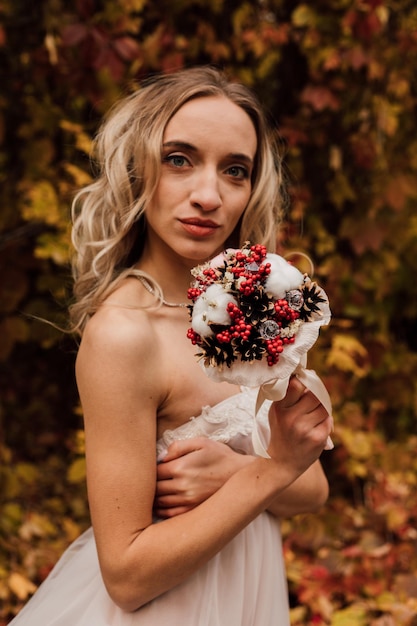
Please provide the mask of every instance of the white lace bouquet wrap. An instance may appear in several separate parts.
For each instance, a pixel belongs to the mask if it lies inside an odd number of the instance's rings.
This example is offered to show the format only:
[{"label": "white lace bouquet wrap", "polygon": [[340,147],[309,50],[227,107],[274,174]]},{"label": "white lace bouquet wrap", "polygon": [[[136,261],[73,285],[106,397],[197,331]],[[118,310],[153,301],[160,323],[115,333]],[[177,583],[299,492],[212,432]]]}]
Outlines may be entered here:
[{"label": "white lace bouquet wrap", "polygon": [[[329,395],[322,381],[313,370],[306,369],[307,353],[318,338],[320,327],[329,323],[331,316],[327,295],[317,284],[281,256],[267,252],[265,246],[246,243],[240,250],[229,249],[209,262],[193,269],[194,283],[189,291],[191,327],[188,332],[188,338],[200,348],[197,355],[204,370],[211,379],[248,387],[259,387],[256,409],[256,414],[265,399],[280,400],[285,396],[291,376],[296,375],[300,380],[319,400],[331,416],[332,409]],[[253,443],[255,451],[259,456],[269,457],[257,427],[253,432]],[[329,437],[325,449],[331,449],[333,445]]]}]

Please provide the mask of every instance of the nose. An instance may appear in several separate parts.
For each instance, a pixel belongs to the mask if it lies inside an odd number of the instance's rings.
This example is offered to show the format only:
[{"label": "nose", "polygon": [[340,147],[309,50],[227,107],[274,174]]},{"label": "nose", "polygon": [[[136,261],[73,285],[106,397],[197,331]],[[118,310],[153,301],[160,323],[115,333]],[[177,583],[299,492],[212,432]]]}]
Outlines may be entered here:
[{"label": "nose", "polygon": [[211,211],[215,210],[221,206],[222,202],[217,172],[206,169],[194,177],[193,186],[190,196],[190,201],[193,206],[204,211]]}]

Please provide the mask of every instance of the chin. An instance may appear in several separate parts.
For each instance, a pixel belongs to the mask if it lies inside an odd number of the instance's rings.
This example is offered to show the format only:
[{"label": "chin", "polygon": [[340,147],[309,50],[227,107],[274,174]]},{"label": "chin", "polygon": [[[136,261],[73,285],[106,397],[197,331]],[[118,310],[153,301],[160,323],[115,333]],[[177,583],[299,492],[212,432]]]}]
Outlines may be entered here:
[{"label": "chin", "polygon": [[201,242],[197,242],[191,246],[187,246],[187,249],[184,249],[182,254],[180,253],[183,258],[187,260],[188,263],[191,267],[202,264],[214,257],[225,249],[228,246],[224,243],[218,244],[212,244]]}]

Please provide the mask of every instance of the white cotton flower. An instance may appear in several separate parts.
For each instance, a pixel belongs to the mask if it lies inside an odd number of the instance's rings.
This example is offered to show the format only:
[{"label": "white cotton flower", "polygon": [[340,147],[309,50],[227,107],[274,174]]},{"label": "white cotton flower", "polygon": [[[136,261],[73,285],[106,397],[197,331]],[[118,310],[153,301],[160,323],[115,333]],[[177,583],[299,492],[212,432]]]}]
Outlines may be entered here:
[{"label": "white cotton flower", "polygon": [[265,262],[270,263],[271,267],[271,271],[265,283],[265,290],[270,293],[276,298],[284,298],[287,291],[300,287],[303,283],[303,274],[295,267],[289,263],[281,256],[274,254],[268,253]]},{"label": "white cotton flower", "polygon": [[199,296],[194,304],[192,314],[191,325],[194,331],[204,338],[213,334],[210,324],[226,325],[230,325],[231,319],[226,306],[231,302],[237,305],[236,299],[223,289],[222,285],[213,284],[208,287],[206,291]]}]

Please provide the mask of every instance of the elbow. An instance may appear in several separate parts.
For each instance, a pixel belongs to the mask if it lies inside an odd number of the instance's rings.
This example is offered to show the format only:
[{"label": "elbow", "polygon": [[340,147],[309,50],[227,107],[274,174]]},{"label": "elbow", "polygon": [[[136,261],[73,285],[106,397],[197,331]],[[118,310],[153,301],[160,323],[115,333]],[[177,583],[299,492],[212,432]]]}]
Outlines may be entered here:
[{"label": "elbow", "polygon": [[137,591],[133,592],[126,583],[122,584],[118,584],[113,581],[112,582],[104,580],[105,586],[109,596],[116,605],[122,610],[129,613],[137,610],[147,602],[141,600]]},{"label": "elbow", "polygon": [[137,574],[133,577],[131,572],[121,567],[115,569],[114,567],[109,571],[102,571],[102,576],[107,592],[114,603],[122,610],[128,613],[134,612],[150,601],[153,597],[141,582]]},{"label": "elbow", "polygon": [[327,481],[327,477],[324,482],[322,497],[322,500],[320,504],[320,508],[322,506],[328,501],[330,493],[330,489],[328,479]]},{"label": "elbow", "polygon": [[314,501],[310,509],[310,512],[315,513],[319,512],[321,508],[325,505],[329,497],[329,484],[327,478],[323,475],[322,479],[317,487]]}]

